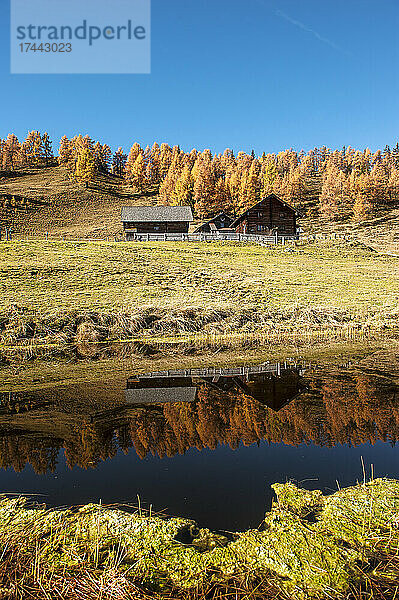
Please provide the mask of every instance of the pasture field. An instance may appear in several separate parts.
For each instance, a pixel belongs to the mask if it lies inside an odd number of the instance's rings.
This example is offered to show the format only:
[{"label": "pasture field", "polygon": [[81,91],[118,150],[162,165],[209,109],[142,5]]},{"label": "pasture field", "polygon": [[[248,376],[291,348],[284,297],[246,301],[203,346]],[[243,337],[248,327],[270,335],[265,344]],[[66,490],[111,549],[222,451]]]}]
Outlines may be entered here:
[{"label": "pasture field", "polygon": [[350,245],[344,242],[310,244],[294,247],[260,247],[251,244],[174,242],[128,243],[124,242],[84,241],[70,242],[37,240],[2,242],[0,246],[0,271],[1,309],[6,310],[13,304],[43,313],[58,310],[87,310],[104,311],[137,309],[146,306],[163,309],[186,310],[190,308],[241,310],[245,308],[260,310],[303,309],[319,309],[350,312],[359,315],[396,308],[399,298],[399,263],[396,257],[378,254],[360,245]]},{"label": "pasture field", "polygon": [[261,247],[253,244],[172,242],[137,243],[96,241],[33,241],[2,242],[0,248],[0,355],[7,361],[22,361],[77,345],[82,356],[95,356],[97,344],[130,340],[139,345],[133,352],[146,355],[172,350],[181,354],[296,344],[330,344],[338,342],[368,341],[396,336],[399,322],[399,279],[398,258],[379,254],[358,243],[341,242],[321,242],[290,246]]}]

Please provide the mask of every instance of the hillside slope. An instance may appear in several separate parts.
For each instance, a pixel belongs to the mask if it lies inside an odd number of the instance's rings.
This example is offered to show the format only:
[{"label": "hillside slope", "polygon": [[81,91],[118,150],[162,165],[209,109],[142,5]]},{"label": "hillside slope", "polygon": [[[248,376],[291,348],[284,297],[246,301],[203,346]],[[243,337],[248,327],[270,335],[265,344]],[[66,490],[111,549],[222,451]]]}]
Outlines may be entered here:
[{"label": "hillside slope", "polygon": [[[8,174],[0,174],[0,226],[8,225],[12,228],[14,238],[28,235],[43,237],[47,231],[50,238],[96,238],[101,239],[112,238],[121,234],[120,212],[122,205],[148,205],[157,203],[157,188],[149,189],[146,194],[138,194],[120,178],[109,174],[98,175],[88,188],[69,179],[64,167],[53,166],[45,168],[33,168]],[[359,224],[352,222],[349,216],[341,221],[327,221],[319,216],[317,210],[318,197],[321,187],[321,177],[311,177],[307,182],[308,191],[303,203],[303,218],[299,221],[305,233],[347,233],[378,250],[399,253],[399,207],[395,206],[384,208],[371,218]]]},{"label": "hillside slope", "polygon": [[[29,169],[13,174],[14,176],[0,178],[0,225],[8,225],[12,227],[15,236],[26,235],[44,235],[47,231],[50,236],[71,238],[82,237],[104,238],[121,233],[120,211],[123,205],[142,204],[151,204],[156,202],[156,190],[149,190],[147,195],[142,196],[127,186],[122,179],[111,175],[98,175],[88,188],[70,180],[62,167],[49,167],[45,169]],[[9,200],[14,195],[15,201]]]}]

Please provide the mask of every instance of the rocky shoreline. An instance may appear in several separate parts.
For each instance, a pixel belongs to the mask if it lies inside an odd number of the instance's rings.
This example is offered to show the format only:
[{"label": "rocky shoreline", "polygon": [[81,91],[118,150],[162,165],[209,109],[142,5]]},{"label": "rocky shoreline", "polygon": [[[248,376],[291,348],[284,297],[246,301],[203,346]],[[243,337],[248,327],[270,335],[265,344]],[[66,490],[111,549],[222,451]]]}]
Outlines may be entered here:
[{"label": "rocky shoreline", "polygon": [[199,528],[194,521],[180,518],[163,518],[136,510],[128,512],[115,508],[92,504],[77,508],[49,510],[44,506],[32,505],[27,498],[2,498],[0,502],[0,549],[2,556],[0,571],[0,598],[30,598],[45,598],[78,599],[203,598],[228,598],[288,598],[300,600],[318,598],[370,598],[385,589],[383,598],[393,598],[399,577],[399,480],[377,479],[323,496],[322,492],[300,489],[291,483],[273,485],[277,498],[260,528],[243,532],[222,534]]}]

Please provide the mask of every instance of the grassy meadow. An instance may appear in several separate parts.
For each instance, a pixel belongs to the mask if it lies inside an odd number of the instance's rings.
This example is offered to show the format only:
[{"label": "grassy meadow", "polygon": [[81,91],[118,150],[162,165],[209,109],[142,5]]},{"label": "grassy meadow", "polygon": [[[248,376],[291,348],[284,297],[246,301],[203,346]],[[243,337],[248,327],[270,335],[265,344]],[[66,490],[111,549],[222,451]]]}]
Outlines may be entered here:
[{"label": "grassy meadow", "polygon": [[[32,241],[2,242],[0,248],[0,282],[3,331],[9,329],[8,315],[15,310],[23,311],[25,319],[48,320],[57,315],[74,315],[74,332],[87,313],[91,324],[103,319],[101,326],[110,328],[110,317],[118,313],[125,324],[104,337],[120,338],[131,333],[132,325],[126,326],[126,319],[136,318],[135,332],[140,329],[156,333],[191,331],[237,332],[262,329],[340,326],[395,327],[398,319],[399,281],[398,258],[379,254],[361,245],[338,241],[310,243],[297,246],[261,247],[249,244],[219,243],[138,243],[91,241]],[[98,341],[100,336],[89,336],[87,340]],[[51,326],[56,329],[62,326],[53,322]]]},{"label": "grassy meadow", "polygon": [[73,242],[16,241],[2,243],[0,247],[0,269],[1,305],[3,309],[15,303],[36,310],[45,311],[54,309],[109,310],[144,306],[171,307],[179,310],[191,307],[226,307],[239,308],[248,307],[281,309],[294,304],[366,312],[371,309],[397,304],[399,297],[399,261],[394,257],[382,256],[361,247],[351,247],[342,242],[335,244],[318,244],[295,247],[289,253],[286,247],[266,248],[248,244],[218,243],[167,243]]}]

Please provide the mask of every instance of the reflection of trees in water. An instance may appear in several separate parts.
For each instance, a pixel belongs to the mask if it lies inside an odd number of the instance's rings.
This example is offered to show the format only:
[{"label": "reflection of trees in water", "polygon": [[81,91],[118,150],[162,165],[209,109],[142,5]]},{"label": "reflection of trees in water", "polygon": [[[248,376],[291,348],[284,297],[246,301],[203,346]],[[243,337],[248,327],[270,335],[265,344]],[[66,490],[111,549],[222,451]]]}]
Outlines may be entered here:
[{"label": "reflection of trees in water", "polygon": [[104,430],[99,428],[93,423],[84,422],[81,426],[77,427],[73,441],[69,441],[64,444],[65,455],[67,466],[71,469],[76,466],[87,468],[95,467],[100,462],[106,460],[115,456],[118,450],[114,435],[113,429]]},{"label": "reflection of trees in water", "polygon": [[62,447],[62,440],[57,440],[53,438],[39,438],[35,436],[20,434],[16,434],[0,438],[0,468],[12,467],[16,472],[20,472],[29,464],[32,466],[37,474],[44,474],[49,471],[55,471],[59,452]]},{"label": "reflection of trees in water", "polygon": [[396,388],[387,381],[365,374],[308,379],[308,390],[298,399],[275,412],[237,388],[225,392],[205,383],[199,384],[196,401],[137,407],[125,407],[116,414],[79,421],[77,416],[75,426],[64,439],[52,437],[47,430],[45,435],[29,433],[3,433],[0,439],[0,467],[11,467],[20,472],[28,461],[38,474],[55,469],[58,452],[63,446],[68,467],[94,468],[101,461],[114,456],[119,448],[126,452],[133,446],[140,459],[150,454],[165,457],[183,453],[192,447],[213,449],[223,443],[234,449],[241,444],[245,446],[262,441],[297,445],[303,442],[326,446],[345,443],[356,445],[381,440],[396,443],[399,429],[399,401],[395,397]]}]

